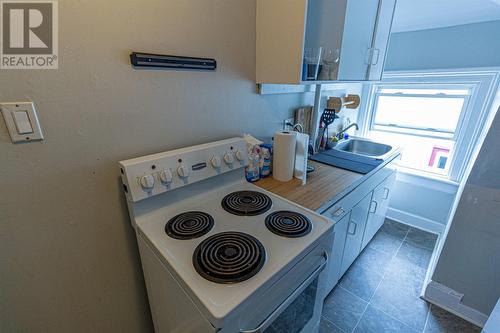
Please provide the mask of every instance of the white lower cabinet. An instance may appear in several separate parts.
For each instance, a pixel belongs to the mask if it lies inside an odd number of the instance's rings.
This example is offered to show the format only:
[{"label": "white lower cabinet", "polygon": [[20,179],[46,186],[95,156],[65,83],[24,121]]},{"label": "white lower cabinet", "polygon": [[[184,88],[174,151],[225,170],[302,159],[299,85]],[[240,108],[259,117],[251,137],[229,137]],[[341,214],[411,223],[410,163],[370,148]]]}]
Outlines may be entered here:
[{"label": "white lower cabinet", "polygon": [[351,212],[346,237],[340,273],[339,277],[343,275],[351,265],[360,253],[362,248],[363,236],[372,197],[372,192],[368,193],[361,201],[354,206]]},{"label": "white lower cabinet", "polygon": [[395,181],[396,176],[396,172],[384,168],[385,171],[380,171],[321,214],[330,218],[335,221],[334,232],[334,240],[332,245],[328,267],[327,295],[334,288],[337,283],[380,228],[384,222],[390,198],[392,187]]},{"label": "white lower cabinet", "polygon": [[373,192],[373,196],[370,205],[370,209],[367,221],[364,235],[362,245],[363,249],[370,241],[383,224],[385,220],[386,215],[390,198],[392,188],[396,177],[396,173],[394,173],[377,186]]}]

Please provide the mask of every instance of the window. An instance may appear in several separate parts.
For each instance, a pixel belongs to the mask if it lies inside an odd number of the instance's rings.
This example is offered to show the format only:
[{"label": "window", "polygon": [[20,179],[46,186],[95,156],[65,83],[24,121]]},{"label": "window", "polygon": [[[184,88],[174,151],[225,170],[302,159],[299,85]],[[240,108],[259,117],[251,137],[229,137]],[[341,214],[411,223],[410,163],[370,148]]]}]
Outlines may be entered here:
[{"label": "window", "polygon": [[462,127],[465,111],[469,103],[472,87],[465,85],[441,85],[431,84],[427,85],[417,84],[387,85],[382,84],[374,86],[371,119],[367,135],[374,140],[394,143],[404,148],[400,165],[406,168],[425,172],[444,177],[448,177],[454,156],[458,135]]}]

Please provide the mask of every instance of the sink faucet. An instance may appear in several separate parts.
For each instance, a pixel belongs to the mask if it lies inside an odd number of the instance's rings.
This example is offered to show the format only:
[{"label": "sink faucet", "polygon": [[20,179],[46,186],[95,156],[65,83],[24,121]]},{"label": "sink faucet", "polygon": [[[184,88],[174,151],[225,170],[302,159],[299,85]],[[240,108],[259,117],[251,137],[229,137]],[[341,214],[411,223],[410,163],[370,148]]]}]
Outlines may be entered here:
[{"label": "sink faucet", "polygon": [[357,123],[353,123],[351,124],[344,129],[339,132],[336,136],[338,137],[336,138],[342,139],[343,136],[342,135],[348,130],[353,127],[355,127],[357,131],[358,129],[359,131],[359,127]]}]

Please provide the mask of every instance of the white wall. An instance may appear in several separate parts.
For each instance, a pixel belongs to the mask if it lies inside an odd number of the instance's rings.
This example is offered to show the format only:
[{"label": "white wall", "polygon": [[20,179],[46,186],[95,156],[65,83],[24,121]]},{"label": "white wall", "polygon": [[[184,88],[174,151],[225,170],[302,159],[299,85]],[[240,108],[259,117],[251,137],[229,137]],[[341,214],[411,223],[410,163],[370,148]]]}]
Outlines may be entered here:
[{"label": "white wall", "polygon": [[[2,71],[0,75],[0,101],[31,100],[35,102],[46,139],[42,142],[12,145],[4,123],[0,120],[0,282],[0,332],[152,332],[152,327],[136,244],[120,188],[116,162],[127,158],[250,132],[260,136],[270,136],[295,107],[313,103],[311,94],[256,95],[254,82],[255,64],[255,0],[157,0],[133,1],[59,0],[60,37],[59,70]],[[132,70],[127,56],[133,50],[169,54],[214,57],[220,66],[215,73],[197,72]]]},{"label": "white wall", "polygon": [[385,69],[390,71],[403,70],[416,70],[439,69],[500,66],[500,39],[498,35],[500,28],[500,20],[483,22],[449,27],[397,33],[392,34],[388,51]]},{"label": "white wall", "polygon": [[[500,168],[500,157],[498,153],[498,144],[500,140],[500,112],[497,111],[495,119],[490,129],[466,183],[447,235],[444,245],[433,275],[432,280],[464,295],[461,304],[480,312],[484,318],[489,315],[500,296],[500,264],[499,260],[500,246],[500,178],[497,173]],[[497,102],[495,109],[499,107]]]},{"label": "white wall", "polygon": [[458,184],[449,183],[430,179],[420,176],[399,172],[394,187],[387,216],[391,219],[405,223],[436,233],[442,233],[443,231],[456,195],[458,187]]}]

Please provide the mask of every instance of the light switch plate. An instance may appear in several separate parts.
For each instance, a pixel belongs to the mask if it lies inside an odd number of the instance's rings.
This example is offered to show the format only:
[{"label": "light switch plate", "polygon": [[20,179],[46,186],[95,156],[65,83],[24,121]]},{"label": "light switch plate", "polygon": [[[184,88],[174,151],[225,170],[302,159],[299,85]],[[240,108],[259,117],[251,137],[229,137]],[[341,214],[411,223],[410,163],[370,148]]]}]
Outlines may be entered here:
[{"label": "light switch plate", "polygon": [[[44,139],[41,129],[40,125],[33,102],[13,102],[11,103],[0,103],[1,111],[11,138],[12,142],[26,142],[40,140]],[[32,133],[20,133],[14,117],[15,112],[22,112],[22,111],[26,112],[32,129]]]}]

